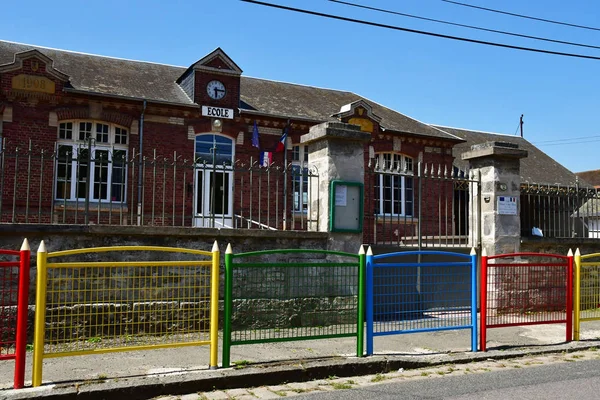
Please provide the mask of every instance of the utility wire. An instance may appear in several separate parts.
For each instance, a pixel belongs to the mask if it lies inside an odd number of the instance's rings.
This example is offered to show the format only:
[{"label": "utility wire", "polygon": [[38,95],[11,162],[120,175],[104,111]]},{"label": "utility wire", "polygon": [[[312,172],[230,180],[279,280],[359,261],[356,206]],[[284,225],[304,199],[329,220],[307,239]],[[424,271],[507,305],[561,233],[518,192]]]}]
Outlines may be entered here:
[{"label": "utility wire", "polygon": [[561,25],[597,31],[600,31],[600,28],[568,23],[564,22],[546,19],[535,17],[514,13],[483,7],[455,1],[449,0],[440,0],[447,3],[451,3],[456,5],[478,9],[496,13],[508,15],[517,17],[527,19],[535,20],[549,23]]},{"label": "utility wire", "polygon": [[560,146],[571,145],[578,145],[586,143],[592,143],[599,142],[600,140],[600,139],[591,139],[589,140],[581,141],[566,143],[560,143],[540,144],[536,144],[536,146],[542,147],[555,146],[562,145]]},{"label": "utility wire", "polygon": [[339,0],[327,0],[329,1],[354,7],[396,15],[443,24],[467,28],[477,30],[512,36],[542,41],[595,49],[600,49],[600,46],[578,43],[547,38],[499,30],[492,29],[446,21],[409,14],[373,7],[358,4]]},{"label": "utility wire", "polygon": [[426,31],[417,30],[391,25],[356,19],[302,9],[254,0],[241,0],[239,1],[290,11],[349,22],[401,31],[448,39],[491,46],[532,52],[555,55],[595,60],[600,60],[600,57],[573,53],[567,53],[513,45],[479,40],[442,34]]},{"label": "utility wire", "polygon": [[587,136],[571,138],[559,139],[540,141],[535,142],[535,144],[555,143],[558,142],[558,144],[568,142],[574,141],[578,141],[582,139],[589,139],[600,140],[600,135],[593,135],[591,136]]},{"label": "utility wire", "polygon": [[519,124],[518,124],[516,129],[514,135],[516,135],[518,131],[521,124],[520,125],[520,121]]}]

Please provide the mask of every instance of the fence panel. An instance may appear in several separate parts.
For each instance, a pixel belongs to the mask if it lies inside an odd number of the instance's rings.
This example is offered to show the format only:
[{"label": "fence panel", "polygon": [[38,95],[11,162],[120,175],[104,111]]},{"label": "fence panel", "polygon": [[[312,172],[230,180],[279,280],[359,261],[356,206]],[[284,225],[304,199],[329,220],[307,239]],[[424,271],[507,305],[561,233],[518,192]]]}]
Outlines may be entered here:
[{"label": "fence panel", "polygon": [[[477,351],[476,257],[474,248],[469,255],[459,253],[436,251],[410,251],[373,255],[370,247],[367,253],[366,307],[367,323],[367,355],[373,355],[373,340],[375,336],[462,329],[471,329],[471,351]],[[405,262],[399,262],[392,259],[401,259]],[[424,257],[433,260],[425,262]],[[441,257],[442,261],[433,261]]]},{"label": "fence panel", "polygon": [[[481,349],[486,352],[486,334],[488,328],[561,323],[566,323],[566,342],[571,341],[572,336],[573,270],[573,257],[570,251],[568,256],[538,253],[518,253],[490,256],[482,255],[481,286]],[[521,257],[533,258],[529,263]]]},{"label": "fence panel", "polygon": [[[39,386],[42,381],[42,366],[44,358],[158,348],[203,345],[210,345],[210,367],[217,368],[219,257],[219,251],[216,241],[211,252],[188,249],[165,247],[123,246],[90,248],[47,253],[43,241],[38,251],[36,305],[34,347],[33,386]],[[48,259],[74,256],[76,260],[50,263]],[[89,261],[95,252],[102,254],[103,261]],[[148,260],[139,260],[142,256],[155,258]],[[169,260],[169,254],[178,261]]]},{"label": "fence panel", "polygon": [[600,320],[600,253],[595,253],[582,256],[577,248],[574,258],[575,266],[575,283],[574,306],[574,340],[580,340],[580,323],[584,321],[589,321]]},{"label": "fence panel", "polygon": [[590,187],[586,187],[577,183],[573,186],[543,185],[524,183],[521,187],[521,211],[520,215],[521,223],[521,235],[525,237],[535,235],[554,238],[600,238],[600,190]]},{"label": "fence panel", "polygon": [[[302,340],[326,339],[342,337],[357,337],[357,356],[363,356],[364,305],[364,272],[365,258],[362,246],[358,255],[349,253],[319,250],[285,249],[234,254],[228,245],[225,257],[225,308],[223,342],[223,367],[230,367],[230,348],[234,345]],[[265,258],[283,260],[266,262]],[[249,259],[243,263],[236,260]]]},{"label": "fence panel", "polygon": [[[24,380],[26,357],[27,325],[29,284],[30,250],[28,241],[25,239],[20,251],[0,250],[0,360],[15,360],[14,389],[24,388]],[[15,259],[11,261],[3,261],[6,259]]]},{"label": "fence panel", "polygon": [[479,244],[479,230],[469,228],[470,219],[478,213],[479,205],[471,199],[477,199],[480,183],[479,176],[469,171],[463,172],[446,165],[436,165],[418,162],[413,168],[413,162],[402,158],[393,160],[378,158],[374,166],[372,164],[365,175],[365,241],[370,243],[395,245],[405,247],[424,248],[457,247],[470,248]]},{"label": "fence panel", "polygon": [[[169,154],[154,149],[141,154],[133,148],[131,154],[123,150],[105,151],[87,151],[91,143],[82,143],[75,149],[57,144],[54,149],[39,149],[30,142],[27,148],[8,146],[6,139],[0,138],[0,222],[50,224],[148,225],[156,226],[286,230],[307,230],[310,225],[319,222],[310,218],[307,205],[319,203],[319,193],[309,191],[311,180],[319,180],[316,167],[298,163],[261,165],[243,153],[240,160],[219,163],[198,158],[187,159],[177,152]],[[93,171],[111,171],[95,176]]]}]

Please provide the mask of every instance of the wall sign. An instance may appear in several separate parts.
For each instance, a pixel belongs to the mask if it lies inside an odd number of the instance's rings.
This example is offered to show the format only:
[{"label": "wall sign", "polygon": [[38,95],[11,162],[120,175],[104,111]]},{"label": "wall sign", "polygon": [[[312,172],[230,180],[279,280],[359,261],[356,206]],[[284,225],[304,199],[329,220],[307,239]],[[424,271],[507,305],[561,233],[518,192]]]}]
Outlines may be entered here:
[{"label": "wall sign", "polygon": [[12,89],[53,94],[55,93],[55,83],[49,79],[45,77],[41,76],[20,74],[12,78]]},{"label": "wall sign", "polygon": [[498,215],[517,215],[517,197],[509,196],[498,196]]},{"label": "wall sign", "polygon": [[202,106],[202,115],[205,116],[217,118],[232,119],[234,118],[234,110],[232,109],[222,108],[207,106]]}]

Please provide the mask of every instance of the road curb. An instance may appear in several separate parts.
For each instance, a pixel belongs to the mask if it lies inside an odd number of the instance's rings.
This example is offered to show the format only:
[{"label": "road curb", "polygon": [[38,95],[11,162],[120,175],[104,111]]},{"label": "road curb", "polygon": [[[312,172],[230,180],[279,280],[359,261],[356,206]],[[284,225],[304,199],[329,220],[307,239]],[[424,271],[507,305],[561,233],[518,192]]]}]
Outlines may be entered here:
[{"label": "road curb", "polygon": [[488,360],[499,360],[546,354],[580,351],[600,346],[600,341],[587,341],[556,345],[504,349],[498,348],[487,352],[467,353],[442,353],[423,355],[392,354],[360,358],[337,357],[318,359],[304,359],[252,364],[239,369],[231,368],[215,370],[185,370],[163,374],[142,376],[111,378],[96,380],[44,384],[40,387],[0,391],[0,400],[17,400],[34,398],[45,400],[106,400],[141,400],[163,395],[180,395],[198,392],[277,385],[289,382],[305,382],[318,379],[325,379],[332,376],[348,377],[390,372],[402,369],[406,370],[450,364],[460,364]]}]

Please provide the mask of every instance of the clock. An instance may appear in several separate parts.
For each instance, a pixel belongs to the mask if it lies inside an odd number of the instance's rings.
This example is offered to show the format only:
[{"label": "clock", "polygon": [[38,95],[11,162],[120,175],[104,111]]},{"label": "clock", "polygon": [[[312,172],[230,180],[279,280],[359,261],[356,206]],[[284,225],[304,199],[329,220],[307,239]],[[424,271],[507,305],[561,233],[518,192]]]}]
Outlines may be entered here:
[{"label": "clock", "polygon": [[210,98],[217,100],[221,99],[225,96],[226,92],[225,85],[221,82],[217,80],[211,80],[207,85],[207,94],[208,94]]}]

